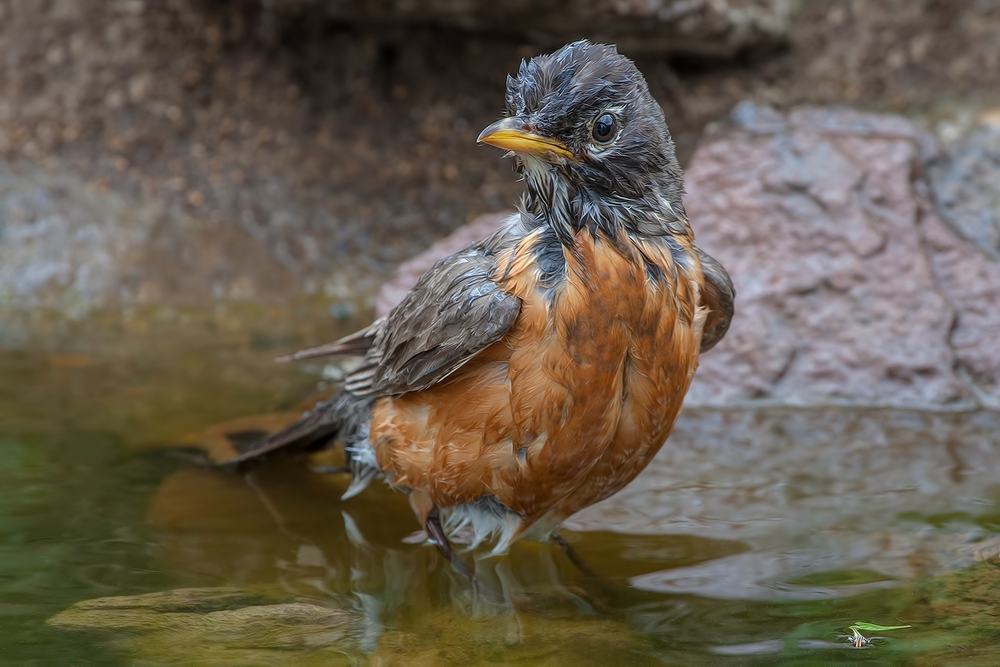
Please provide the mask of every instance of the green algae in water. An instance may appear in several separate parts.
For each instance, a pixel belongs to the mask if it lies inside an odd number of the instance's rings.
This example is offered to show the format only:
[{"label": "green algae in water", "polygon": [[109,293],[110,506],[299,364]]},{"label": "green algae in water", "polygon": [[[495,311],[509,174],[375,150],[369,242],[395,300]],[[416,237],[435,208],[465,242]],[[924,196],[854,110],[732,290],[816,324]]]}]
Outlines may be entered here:
[{"label": "green algae in water", "polygon": [[900,625],[886,626],[863,621],[855,621],[848,629],[866,632],[883,632],[911,628],[911,625]]}]

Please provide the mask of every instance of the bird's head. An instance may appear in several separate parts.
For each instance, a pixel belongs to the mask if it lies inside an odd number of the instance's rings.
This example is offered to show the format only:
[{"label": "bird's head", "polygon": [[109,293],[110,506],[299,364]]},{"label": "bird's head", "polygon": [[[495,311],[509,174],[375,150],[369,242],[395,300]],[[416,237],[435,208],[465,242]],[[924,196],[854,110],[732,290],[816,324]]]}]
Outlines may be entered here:
[{"label": "bird's head", "polygon": [[507,116],[483,130],[477,141],[512,151],[527,182],[529,197],[541,193],[542,205],[554,206],[560,204],[549,190],[563,188],[567,201],[585,214],[588,204],[633,209],[651,206],[682,211],[680,199],[683,192],[682,175],[662,110],[649,91],[644,78],[633,63],[610,46],[580,41],[566,46],[552,54],[535,57],[521,64],[517,77],[507,77]]}]

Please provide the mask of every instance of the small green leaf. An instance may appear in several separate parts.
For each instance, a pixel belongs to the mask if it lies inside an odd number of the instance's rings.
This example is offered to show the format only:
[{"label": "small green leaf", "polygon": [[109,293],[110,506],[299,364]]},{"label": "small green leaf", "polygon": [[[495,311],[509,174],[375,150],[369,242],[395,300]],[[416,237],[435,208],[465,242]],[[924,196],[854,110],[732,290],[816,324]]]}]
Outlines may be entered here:
[{"label": "small green leaf", "polygon": [[882,632],[886,631],[910,628],[910,625],[884,626],[861,621],[857,621],[849,628],[852,630],[875,632]]}]

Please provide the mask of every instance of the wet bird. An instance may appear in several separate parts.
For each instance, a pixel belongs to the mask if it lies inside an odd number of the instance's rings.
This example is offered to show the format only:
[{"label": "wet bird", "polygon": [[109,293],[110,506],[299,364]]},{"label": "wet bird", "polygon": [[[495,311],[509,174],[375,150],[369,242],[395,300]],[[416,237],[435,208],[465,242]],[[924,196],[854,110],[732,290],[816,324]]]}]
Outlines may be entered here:
[{"label": "wet bird", "polygon": [[613,47],[580,41],[522,63],[517,77],[507,77],[507,116],[486,128],[477,141],[507,150],[526,186],[517,212],[489,237],[435,264],[391,312],[352,336],[290,356],[352,355],[364,358],[339,392],[288,427],[241,453],[228,465],[244,465],[283,451],[310,450],[341,441],[353,479],[343,497],[353,497],[379,476],[404,493],[431,542],[462,570],[449,539],[461,535],[500,554],[519,538],[559,541],[558,528],[567,517],[619,491],[640,473],[667,440],[700,357],[724,336],[733,313],[734,288],[723,266],[697,247],[682,204],[683,177],[663,114],[636,66]]}]

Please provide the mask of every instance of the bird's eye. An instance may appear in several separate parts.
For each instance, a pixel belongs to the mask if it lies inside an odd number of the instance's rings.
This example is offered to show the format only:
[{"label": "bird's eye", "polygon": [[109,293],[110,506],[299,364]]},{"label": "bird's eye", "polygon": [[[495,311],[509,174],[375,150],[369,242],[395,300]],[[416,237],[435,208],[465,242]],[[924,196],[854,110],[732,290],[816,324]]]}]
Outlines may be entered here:
[{"label": "bird's eye", "polygon": [[611,140],[615,131],[615,119],[610,113],[605,113],[600,116],[594,124],[592,132],[593,137],[597,142],[605,143]]}]

